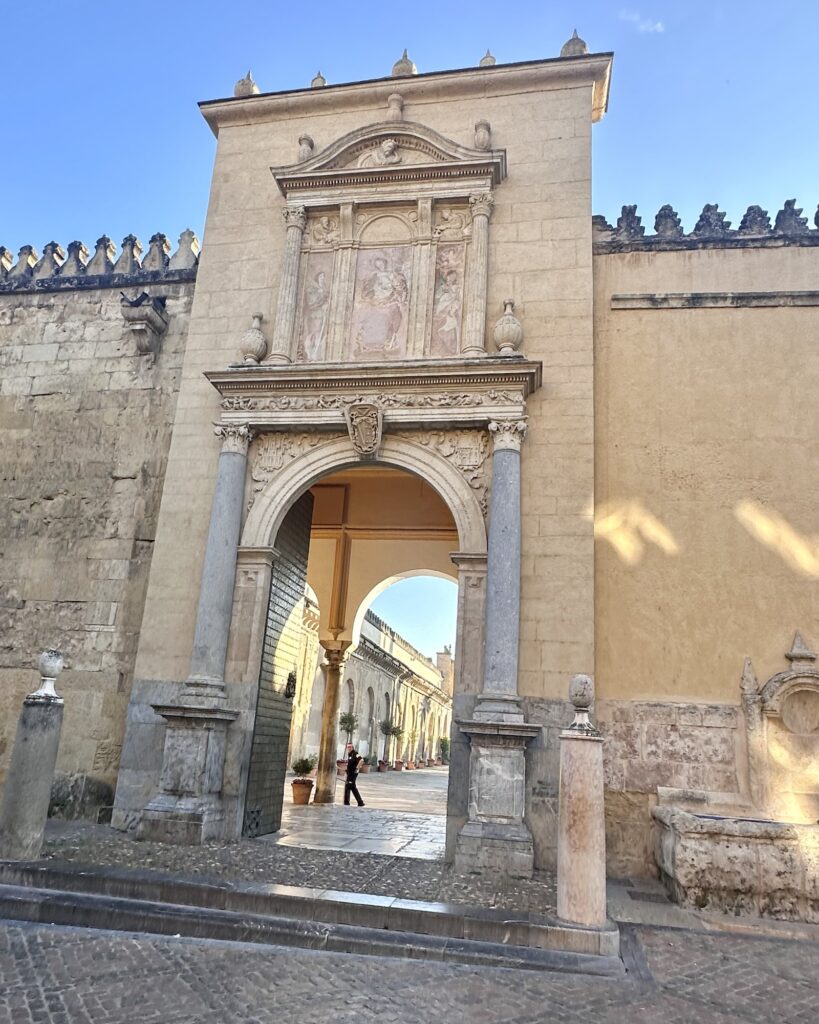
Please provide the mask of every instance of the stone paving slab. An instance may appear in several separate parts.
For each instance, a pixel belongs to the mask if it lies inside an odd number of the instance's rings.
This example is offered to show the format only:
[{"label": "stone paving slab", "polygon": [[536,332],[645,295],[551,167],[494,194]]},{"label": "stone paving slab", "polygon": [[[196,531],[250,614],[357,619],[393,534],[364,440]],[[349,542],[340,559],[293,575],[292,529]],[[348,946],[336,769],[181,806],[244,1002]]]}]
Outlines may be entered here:
[{"label": "stone paving slab", "polygon": [[282,1019],[314,1024],[340,1017],[364,1024],[421,1024],[480,1020],[481,1024],[750,1024],[816,1024],[819,1002],[819,948],[814,944],[641,928],[634,933],[646,970],[615,979],[405,960],[390,960],[344,954],[55,927],[0,923],[0,1024],[264,1024],[280,1024]]}]

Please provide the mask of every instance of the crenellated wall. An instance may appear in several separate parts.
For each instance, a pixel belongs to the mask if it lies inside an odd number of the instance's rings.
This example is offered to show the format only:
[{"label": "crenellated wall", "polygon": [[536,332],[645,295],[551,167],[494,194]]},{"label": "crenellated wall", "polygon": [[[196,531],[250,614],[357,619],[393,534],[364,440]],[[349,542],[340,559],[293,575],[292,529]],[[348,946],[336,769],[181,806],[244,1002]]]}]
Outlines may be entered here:
[{"label": "crenellated wall", "polygon": [[35,686],[37,652],[46,646],[60,645],[67,662],[60,682],[67,699],[58,766],[55,812],[88,815],[112,803],[140,626],[197,267],[193,235],[184,234],[178,254],[168,260],[165,236],[154,236],[146,259],[138,263],[139,242],[130,235],[116,264],[107,238],[99,241],[94,259],[86,266],[83,246],[73,242],[63,263],[60,248],[50,243],[41,259],[27,246],[13,266],[0,250],[0,559],[0,780],[5,773],[22,697]]}]

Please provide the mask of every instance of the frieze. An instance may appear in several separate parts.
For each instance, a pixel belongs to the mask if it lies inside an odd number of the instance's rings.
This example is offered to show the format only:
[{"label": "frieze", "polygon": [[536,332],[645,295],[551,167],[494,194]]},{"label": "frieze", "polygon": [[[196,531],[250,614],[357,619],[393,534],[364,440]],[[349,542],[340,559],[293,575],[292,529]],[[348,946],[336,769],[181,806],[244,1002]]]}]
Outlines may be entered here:
[{"label": "frieze", "polygon": [[343,409],[356,404],[371,403],[383,408],[461,408],[512,404],[523,405],[525,399],[519,391],[502,391],[491,389],[484,392],[392,393],[319,394],[314,396],[296,395],[280,395],[265,397],[229,396],[222,399],[221,408],[226,411],[309,411]]}]

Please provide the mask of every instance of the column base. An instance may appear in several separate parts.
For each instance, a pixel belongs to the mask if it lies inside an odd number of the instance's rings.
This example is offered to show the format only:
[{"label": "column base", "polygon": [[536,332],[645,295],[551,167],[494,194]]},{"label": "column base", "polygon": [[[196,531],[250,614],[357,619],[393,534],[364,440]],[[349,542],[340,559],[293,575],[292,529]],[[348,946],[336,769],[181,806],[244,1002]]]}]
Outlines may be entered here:
[{"label": "column base", "polygon": [[517,696],[499,694],[495,695],[486,693],[482,693],[479,697],[473,713],[473,720],[480,722],[516,723],[525,723],[525,718],[520,700]]},{"label": "column base", "polygon": [[533,873],[534,852],[532,835],[524,824],[505,824],[475,821],[469,821],[463,826],[456,839],[455,867],[458,872],[479,873],[490,873],[519,878],[531,878]]},{"label": "column base", "polygon": [[186,702],[192,700],[222,701],[226,699],[226,690],[224,680],[216,677],[200,676],[189,676],[185,683],[181,696]]},{"label": "column base", "polygon": [[199,797],[178,797],[168,794],[158,794],[146,807],[137,830],[137,839],[182,845],[201,845],[205,842],[225,838],[225,814],[221,799],[217,796]]},{"label": "column base", "polygon": [[208,840],[225,838],[225,815],[222,793],[227,728],[238,716],[239,712],[226,709],[218,702],[202,701],[194,703],[153,704],[153,710],[165,720],[166,726],[159,792],[146,805],[137,832],[137,838],[186,845],[199,845]]}]

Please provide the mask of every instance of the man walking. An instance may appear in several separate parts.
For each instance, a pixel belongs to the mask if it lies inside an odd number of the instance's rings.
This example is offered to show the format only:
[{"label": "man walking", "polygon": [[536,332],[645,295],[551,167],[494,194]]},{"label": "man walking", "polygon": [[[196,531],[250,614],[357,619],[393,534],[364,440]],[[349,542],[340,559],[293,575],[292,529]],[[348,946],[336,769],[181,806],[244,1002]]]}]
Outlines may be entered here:
[{"label": "man walking", "polygon": [[357,788],[356,781],[358,775],[361,758],[356,750],[351,747],[347,760],[345,789],[344,792],[344,804],[349,806],[351,793],[355,798],[359,806],[364,806],[364,802],[361,797]]}]

